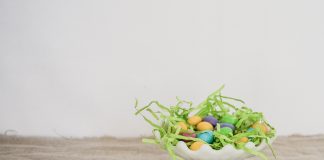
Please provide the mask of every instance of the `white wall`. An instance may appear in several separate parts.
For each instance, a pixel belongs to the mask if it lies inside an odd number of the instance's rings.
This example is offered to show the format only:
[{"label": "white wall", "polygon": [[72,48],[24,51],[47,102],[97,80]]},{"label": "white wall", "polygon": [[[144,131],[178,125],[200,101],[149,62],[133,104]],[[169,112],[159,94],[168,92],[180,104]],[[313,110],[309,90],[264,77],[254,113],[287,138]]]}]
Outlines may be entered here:
[{"label": "white wall", "polygon": [[290,134],[294,133],[313,134],[324,132],[324,78],[323,74],[324,34],[324,1],[316,0],[229,1],[153,1],[147,0],[83,1],[70,0],[36,1],[0,0],[0,132],[10,129],[16,130],[19,134],[56,136],[55,131],[65,136],[89,136],[98,135],[135,136],[150,133],[150,127],[140,118],[133,115],[133,107],[135,96],[143,103],[155,98],[168,105],[175,102],[174,96],[178,96],[198,103],[222,84],[226,84],[225,94],[242,98],[255,110],[264,112],[266,116],[277,128],[280,134]]}]

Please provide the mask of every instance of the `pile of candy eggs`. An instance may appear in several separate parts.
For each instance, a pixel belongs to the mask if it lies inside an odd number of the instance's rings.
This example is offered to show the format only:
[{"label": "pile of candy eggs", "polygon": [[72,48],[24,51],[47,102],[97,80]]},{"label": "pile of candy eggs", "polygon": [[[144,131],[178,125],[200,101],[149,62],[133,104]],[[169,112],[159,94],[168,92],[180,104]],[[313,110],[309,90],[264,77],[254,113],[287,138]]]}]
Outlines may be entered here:
[{"label": "pile of candy eggs", "polygon": [[[196,151],[200,149],[202,145],[206,143],[211,144],[216,140],[214,135],[214,131],[217,131],[217,125],[219,124],[220,128],[219,133],[223,135],[228,136],[233,135],[235,130],[235,125],[238,121],[238,119],[234,116],[229,114],[221,117],[220,120],[210,115],[202,118],[202,117],[196,115],[188,118],[186,122],[179,122],[178,125],[181,129],[181,135],[188,137],[197,138],[203,140],[201,141],[196,141],[192,143],[187,143],[191,146],[189,148],[194,151]],[[264,123],[260,123],[258,122],[254,124],[246,131],[248,132],[258,128],[259,129],[264,133],[267,133],[269,130],[268,126]],[[237,143],[245,143],[249,142],[251,138],[249,137],[241,137],[243,138],[239,139]],[[193,130],[187,129],[190,128],[190,125]],[[187,140],[183,142],[191,142]]]}]

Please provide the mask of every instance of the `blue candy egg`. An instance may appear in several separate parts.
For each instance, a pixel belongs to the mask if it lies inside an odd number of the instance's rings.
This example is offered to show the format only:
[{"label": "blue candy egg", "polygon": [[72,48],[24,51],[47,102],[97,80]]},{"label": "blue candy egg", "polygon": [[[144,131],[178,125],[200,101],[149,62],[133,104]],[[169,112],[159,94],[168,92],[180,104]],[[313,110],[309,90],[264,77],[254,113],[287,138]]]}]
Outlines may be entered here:
[{"label": "blue candy egg", "polygon": [[198,138],[204,141],[205,141],[205,142],[210,144],[213,143],[214,139],[213,132],[211,131],[205,131],[207,132],[203,132],[197,135],[197,139]]},{"label": "blue candy egg", "polygon": [[[254,128],[251,128],[247,129],[247,132],[251,132],[254,131]],[[254,138],[253,137],[249,137],[247,138],[251,141],[253,141]]]},{"label": "blue candy egg", "polygon": [[249,132],[250,132],[254,130],[254,128],[250,128],[246,131]]}]

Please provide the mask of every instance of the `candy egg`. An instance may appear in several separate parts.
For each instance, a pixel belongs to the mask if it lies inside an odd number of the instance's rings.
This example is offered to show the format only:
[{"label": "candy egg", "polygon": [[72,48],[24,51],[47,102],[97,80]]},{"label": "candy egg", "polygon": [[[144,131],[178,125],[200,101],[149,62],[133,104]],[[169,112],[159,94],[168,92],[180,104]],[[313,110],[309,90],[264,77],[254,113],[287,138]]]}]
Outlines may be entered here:
[{"label": "candy egg", "polygon": [[205,141],[205,142],[210,144],[213,143],[214,139],[214,137],[212,131],[207,131],[202,133],[201,133],[197,135],[197,139],[198,138],[204,141]]},{"label": "candy egg", "polygon": [[178,122],[178,126],[180,127],[182,132],[188,130],[187,124],[186,124],[183,122]]},{"label": "candy egg", "polygon": [[213,128],[212,124],[211,124],[207,122],[201,122],[197,124],[197,129],[200,131],[209,130],[213,130]]},{"label": "candy egg", "polygon": [[246,137],[242,137],[239,141],[239,144],[241,142],[242,143],[246,143],[250,140]]},{"label": "candy egg", "polygon": [[[248,127],[247,132],[251,132],[254,131],[254,128],[249,128]],[[248,137],[249,140],[253,141],[254,138],[252,137]]]},{"label": "candy egg", "polygon": [[225,127],[220,129],[220,133],[223,135],[230,135],[234,132],[233,131],[231,128]]},{"label": "candy egg", "polygon": [[191,125],[195,125],[202,121],[202,118],[198,116],[193,116],[189,118],[188,119],[188,123]]},{"label": "candy egg", "polygon": [[221,119],[220,121],[223,123],[229,123],[235,125],[236,124],[238,120],[235,116],[229,115],[224,115]]},{"label": "candy egg", "polygon": [[253,128],[249,128],[248,127],[247,132],[251,132],[255,129]]},{"label": "candy egg", "polygon": [[204,143],[200,141],[198,141],[194,142],[192,145],[191,143],[190,149],[194,151],[195,151],[199,150]]},{"label": "candy egg", "polygon": [[[180,135],[186,136],[184,137],[189,137],[196,138],[196,134],[194,133],[190,133],[186,132],[188,133],[183,133]],[[190,142],[190,140],[182,140],[185,142]]]},{"label": "candy egg", "polygon": [[194,133],[182,133],[181,135],[188,137],[196,138],[196,134]]},{"label": "candy egg", "polygon": [[229,123],[221,123],[220,126],[222,128],[226,127],[230,128],[234,131],[235,130],[235,126]]},{"label": "candy egg", "polygon": [[258,123],[258,122],[254,124],[253,123],[252,128],[256,129],[259,128],[263,133],[267,133],[268,131],[268,126],[267,125],[263,123]]},{"label": "candy egg", "polygon": [[218,122],[218,120],[212,116],[207,116],[203,118],[203,121],[208,122],[214,126],[215,127]]}]

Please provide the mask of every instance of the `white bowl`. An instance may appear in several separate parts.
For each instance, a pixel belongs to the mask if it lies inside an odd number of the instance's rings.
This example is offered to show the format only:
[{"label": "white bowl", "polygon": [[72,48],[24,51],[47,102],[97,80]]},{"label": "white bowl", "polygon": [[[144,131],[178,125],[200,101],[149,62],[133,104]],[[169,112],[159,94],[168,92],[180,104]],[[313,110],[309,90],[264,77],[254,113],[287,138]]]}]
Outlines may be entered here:
[{"label": "white bowl", "polygon": [[[212,149],[209,145],[205,144],[199,149],[200,150],[194,151],[190,150],[184,142],[180,141],[179,141],[175,147],[174,152],[179,156],[185,159],[186,160],[242,160],[255,155],[253,155],[248,153],[241,149],[237,149],[233,146],[229,144],[225,146],[221,149],[220,150],[216,150]],[[263,142],[260,145],[256,146],[253,142],[249,142],[244,145],[248,148],[257,151],[259,151],[265,148],[267,145],[265,141],[261,141]],[[274,141],[276,137],[272,137],[274,138],[270,139],[270,144]]]}]

